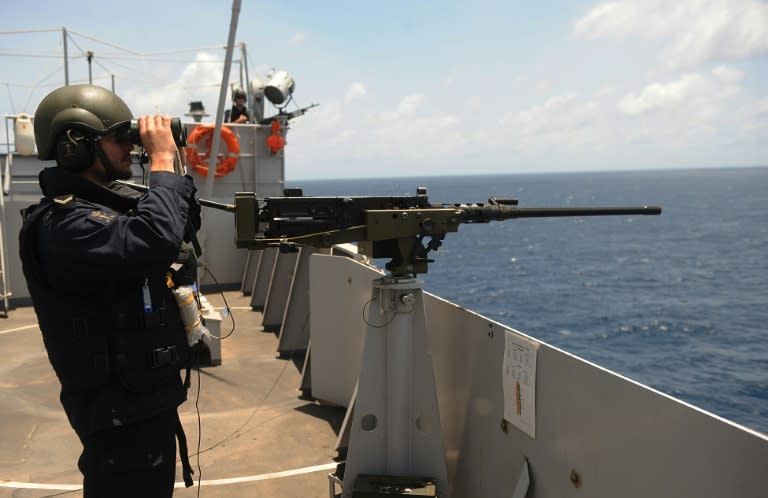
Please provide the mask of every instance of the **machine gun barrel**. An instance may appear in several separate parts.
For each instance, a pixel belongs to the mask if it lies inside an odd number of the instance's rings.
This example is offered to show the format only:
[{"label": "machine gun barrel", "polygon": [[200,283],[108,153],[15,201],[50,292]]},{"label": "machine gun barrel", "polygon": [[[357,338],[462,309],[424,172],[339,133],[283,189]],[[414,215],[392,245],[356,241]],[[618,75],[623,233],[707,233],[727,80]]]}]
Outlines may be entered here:
[{"label": "machine gun barrel", "polygon": [[198,198],[197,200],[201,206],[234,213],[235,211],[235,205],[231,204],[224,203],[220,203],[213,201],[207,200],[202,198]]},{"label": "machine gun barrel", "polygon": [[563,217],[603,216],[620,215],[660,215],[661,207],[655,206],[621,207],[567,207],[545,208],[519,208],[501,204],[496,205],[453,206],[463,211],[462,223],[488,223],[486,222],[522,218]]},{"label": "machine gun barrel", "polygon": [[[202,206],[216,209],[235,213],[235,205],[216,202],[197,197],[197,202]],[[137,191],[144,193],[148,192],[149,188],[142,184],[120,180],[115,180],[116,183],[129,187]]]}]

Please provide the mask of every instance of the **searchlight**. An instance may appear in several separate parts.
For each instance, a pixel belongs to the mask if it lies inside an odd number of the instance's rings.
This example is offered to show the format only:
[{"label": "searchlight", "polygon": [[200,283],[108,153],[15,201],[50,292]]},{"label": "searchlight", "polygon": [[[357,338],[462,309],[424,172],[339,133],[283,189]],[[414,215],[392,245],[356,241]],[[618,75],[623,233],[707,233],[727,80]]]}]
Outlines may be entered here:
[{"label": "searchlight", "polygon": [[264,94],[268,100],[276,106],[283,104],[288,102],[295,88],[295,83],[293,77],[285,71],[276,71],[271,77],[264,89]]}]

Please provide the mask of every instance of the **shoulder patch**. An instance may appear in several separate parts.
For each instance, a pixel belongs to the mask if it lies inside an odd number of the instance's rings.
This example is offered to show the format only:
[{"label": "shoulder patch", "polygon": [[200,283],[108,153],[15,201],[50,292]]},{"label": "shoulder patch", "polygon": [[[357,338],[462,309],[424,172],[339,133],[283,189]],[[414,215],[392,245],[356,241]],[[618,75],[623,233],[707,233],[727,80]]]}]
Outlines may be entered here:
[{"label": "shoulder patch", "polygon": [[66,206],[67,205],[74,201],[75,197],[73,194],[66,194],[68,195],[64,195],[58,196],[53,198],[53,201],[57,204]]},{"label": "shoulder patch", "polygon": [[98,222],[105,225],[110,223],[117,218],[117,214],[103,211],[101,210],[94,210],[89,213],[88,218]]}]

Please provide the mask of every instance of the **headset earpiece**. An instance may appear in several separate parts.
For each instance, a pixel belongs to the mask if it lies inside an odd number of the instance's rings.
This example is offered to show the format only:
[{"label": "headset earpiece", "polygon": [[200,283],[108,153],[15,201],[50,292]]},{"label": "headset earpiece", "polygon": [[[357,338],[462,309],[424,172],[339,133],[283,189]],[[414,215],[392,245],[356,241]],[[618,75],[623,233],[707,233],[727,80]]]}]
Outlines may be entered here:
[{"label": "headset earpiece", "polygon": [[76,171],[82,170],[90,167],[94,160],[93,147],[93,141],[87,137],[82,131],[75,129],[69,129],[58,138],[56,146],[57,154],[57,163],[66,169]]}]

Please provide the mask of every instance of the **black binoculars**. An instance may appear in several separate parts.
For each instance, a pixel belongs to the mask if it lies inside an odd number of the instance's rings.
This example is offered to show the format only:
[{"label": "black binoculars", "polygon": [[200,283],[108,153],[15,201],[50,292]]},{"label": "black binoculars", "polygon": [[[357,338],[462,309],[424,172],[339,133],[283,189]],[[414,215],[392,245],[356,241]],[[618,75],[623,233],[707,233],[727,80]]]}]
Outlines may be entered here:
[{"label": "black binoculars", "polygon": [[[186,128],[181,124],[181,119],[177,117],[178,118],[171,118],[171,129],[174,141],[177,147],[184,147],[188,144],[186,143],[187,135]],[[141,146],[142,145],[139,130],[138,120],[136,119],[131,120],[129,130],[128,129],[130,143]]]}]

